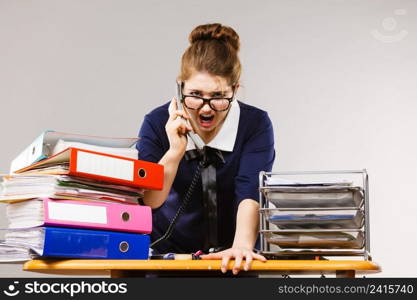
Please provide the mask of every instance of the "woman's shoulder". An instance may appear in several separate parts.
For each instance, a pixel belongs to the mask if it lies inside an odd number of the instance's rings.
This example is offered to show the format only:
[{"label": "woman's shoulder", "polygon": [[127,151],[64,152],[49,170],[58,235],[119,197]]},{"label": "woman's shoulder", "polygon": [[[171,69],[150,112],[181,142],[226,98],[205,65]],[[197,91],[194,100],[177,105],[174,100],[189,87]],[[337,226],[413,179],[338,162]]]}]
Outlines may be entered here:
[{"label": "woman's shoulder", "polygon": [[266,149],[268,150],[274,142],[273,125],[267,111],[259,108],[239,101],[240,107],[240,117],[238,130],[238,134],[239,142],[242,146],[240,147],[245,147],[251,151],[256,152],[262,153]]},{"label": "woman's shoulder", "polygon": [[159,117],[167,115],[169,115],[168,111],[169,103],[171,102],[166,102],[168,103],[162,104],[162,105],[157,107],[153,109],[148,113],[147,112],[147,116],[155,117]]},{"label": "woman's shoulder", "polygon": [[146,114],[145,118],[151,121],[155,121],[159,123],[159,122],[164,121],[164,126],[169,116],[168,108],[170,103],[171,102],[168,102],[164,104],[155,108],[148,113]]},{"label": "woman's shoulder", "polygon": [[[140,138],[138,145],[142,151],[142,154],[149,150],[148,148],[150,144],[148,142],[152,139],[153,144],[157,144],[160,149],[165,149],[166,145],[170,146],[166,135],[165,128],[166,123],[169,117],[168,109],[169,105],[169,102],[150,110],[150,112],[145,115],[138,134]],[[152,151],[156,151],[151,146]]]},{"label": "woman's shoulder", "polygon": [[259,108],[245,103],[239,100],[240,113],[245,122],[252,121],[261,120],[265,119],[269,120],[268,112],[264,110]]}]

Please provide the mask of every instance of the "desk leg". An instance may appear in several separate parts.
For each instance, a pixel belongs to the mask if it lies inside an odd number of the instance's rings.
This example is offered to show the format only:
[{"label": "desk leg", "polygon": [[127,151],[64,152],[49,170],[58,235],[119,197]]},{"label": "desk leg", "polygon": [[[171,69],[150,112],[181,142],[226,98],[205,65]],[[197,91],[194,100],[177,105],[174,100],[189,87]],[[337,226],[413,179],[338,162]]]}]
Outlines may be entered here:
[{"label": "desk leg", "polygon": [[121,278],[138,277],[146,277],[146,272],[137,271],[127,270],[111,270],[110,273],[110,277],[113,278]]},{"label": "desk leg", "polygon": [[110,277],[113,278],[121,278],[126,277],[124,273],[126,272],[122,270],[111,270],[110,273]]},{"label": "desk leg", "polygon": [[344,271],[340,270],[337,270],[336,273],[336,277],[339,278],[355,278],[355,271],[353,270],[348,270]]}]

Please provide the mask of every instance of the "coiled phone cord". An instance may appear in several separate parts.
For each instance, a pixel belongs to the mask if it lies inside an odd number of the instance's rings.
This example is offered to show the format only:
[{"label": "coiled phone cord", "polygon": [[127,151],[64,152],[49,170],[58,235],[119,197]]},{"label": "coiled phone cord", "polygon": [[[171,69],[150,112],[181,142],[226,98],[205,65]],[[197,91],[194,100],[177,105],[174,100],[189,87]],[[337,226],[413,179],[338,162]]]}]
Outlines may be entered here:
[{"label": "coiled phone cord", "polygon": [[194,191],[196,185],[199,179],[201,174],[201,170],[204,165],[204,161],[199,161],[197,168],[192,179],[191,183],[181,204],[172,220],[163,236],[162,236],[158,239],[152,243],[151,242],[150,247],[153,247],[160,242],[167,239],[171,236],[174,226],[177,221],[178,217],[182,214],[185,208],[189,202]]}]

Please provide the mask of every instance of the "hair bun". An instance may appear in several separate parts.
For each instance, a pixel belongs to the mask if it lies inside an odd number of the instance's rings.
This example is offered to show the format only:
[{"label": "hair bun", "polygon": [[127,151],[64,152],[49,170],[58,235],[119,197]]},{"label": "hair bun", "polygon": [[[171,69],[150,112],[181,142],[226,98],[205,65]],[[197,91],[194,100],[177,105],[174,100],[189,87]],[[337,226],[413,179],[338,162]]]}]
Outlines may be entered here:
[{"label": "hair bun", "polygon": [[226,26],[222,26],[222,25],[218,23],[208,24],[198,26],[190,33],[189,40],[191,44],[193,44],[198,41],[205,40],[219,40],[227,43],[237,51],[239,51],[240,43],[238,34],[230,27]]}]

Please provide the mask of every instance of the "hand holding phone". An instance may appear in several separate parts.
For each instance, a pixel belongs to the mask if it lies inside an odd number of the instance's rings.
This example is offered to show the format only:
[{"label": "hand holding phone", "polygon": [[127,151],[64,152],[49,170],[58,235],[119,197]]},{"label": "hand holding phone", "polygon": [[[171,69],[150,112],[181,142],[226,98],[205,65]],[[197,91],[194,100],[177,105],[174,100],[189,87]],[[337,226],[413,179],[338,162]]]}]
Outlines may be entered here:
[{"label": "hand holding phone", "polygon": [[[202,150],[205,145],[204,141],[202,139],[199,135],[191,131],[187,133],[187,135],[194,143],[197,149]],[[183,111],[183,106],[182,101],[183,97],[182,92],[182,84],[181,82],[177,82],[177,100],[176,98],[177,104],[177,110],[181,111],[182,109]],[[186,121],[187,125],[191,126],[188,120],[183,119]]]},{"label": "hand holding phone", "polygon": [[189,118],[184,111],[179,111],[177,108],[177,102],[174,96],[171,101],[168,109],[169,113],[169,117],[165,125],[165,129],[169,142],[169,147],[170,153],[179,159],[181,159],[185,153],[187,145],[187,132],[191,131],[192,127],[182,120]]}]

